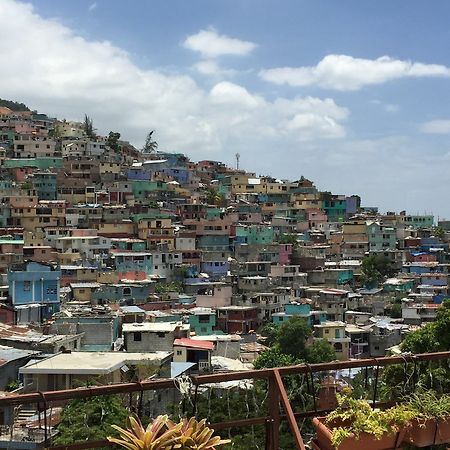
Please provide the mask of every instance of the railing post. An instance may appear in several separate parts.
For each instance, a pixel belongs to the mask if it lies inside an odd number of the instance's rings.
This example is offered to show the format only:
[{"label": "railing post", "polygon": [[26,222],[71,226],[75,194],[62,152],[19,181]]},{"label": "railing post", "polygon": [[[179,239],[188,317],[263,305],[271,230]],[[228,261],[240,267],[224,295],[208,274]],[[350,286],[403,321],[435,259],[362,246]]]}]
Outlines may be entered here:
[{"label": "railing post", "polygon": [[274,377],[277,387],[278,392],[281,399],[281,402],[285,411],[287,418],[295,443],[297,450],[305,450],[304,443],[291,405],[280,374],[278,370],[274,368]]},{"label": "railing post", "polygon": [[272,375],[269,379],[269,406],[270,424],[270,428],[269,450],[279,450],[279,436],[280,420],[279,397],[279,392],[276,380],[274,371],[273,370]]}]

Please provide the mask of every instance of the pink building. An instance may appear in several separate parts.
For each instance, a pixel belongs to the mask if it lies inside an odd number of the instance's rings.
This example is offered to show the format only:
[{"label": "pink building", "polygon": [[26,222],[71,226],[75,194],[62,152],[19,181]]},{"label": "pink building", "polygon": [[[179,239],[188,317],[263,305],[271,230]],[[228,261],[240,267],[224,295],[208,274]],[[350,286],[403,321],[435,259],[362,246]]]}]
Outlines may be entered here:
[{"label": "pink building", "polygon": [[292,249],[292,244],[281,244],[279,247],[279,264],[282,265],[287,265],[291,263],[292,254],[293,248]]},{"label": "pink building", "polygon": [[326,213],[320,209],[307,209],[306,212],[306,217],[308,221],[309,227],[310,229],[314,228],[316,229],[320,229],[328,220]]}]

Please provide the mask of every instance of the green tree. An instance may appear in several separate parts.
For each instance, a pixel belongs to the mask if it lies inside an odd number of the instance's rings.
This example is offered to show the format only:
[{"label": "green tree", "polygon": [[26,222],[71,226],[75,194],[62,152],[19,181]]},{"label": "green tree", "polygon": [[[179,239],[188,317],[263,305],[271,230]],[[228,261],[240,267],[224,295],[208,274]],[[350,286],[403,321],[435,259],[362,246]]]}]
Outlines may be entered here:
[{"label": "green tree", "polygon": [[439,238],[439,239],[443,239],[445,236],[446,231],[445,230],[442,226],[435,226],[437,227],[433,227],[432,231],[434,235],[435,236]]},{"label": "green tree", "polygon": [[297,234],[289,233],[282,233],[277,241],[281,244],[291,244],[295,247],[299,246],[298,245],[298,238]]},{"label": "green tree", "polygon": [[402,309],[401,304],[396,302],[396,303],[393,304],[391,308],[390,315],[391,318],[401,318],[402,316]]},{"label": "green tree", "polygon": [[266,350],[261,353],[254,362],[254,368],[257,369],[279,367],[293,365],[302,362],[290,355],[282,353],[278,346],[274,346]]},{"label": "green tree", "polygon": [[373,287],[377,285],[387,276],[392,274],[393,270],[391,262],[388,258],[383,255],[372,254],[363,258],[361,267],[362,273],[361,280],[365,286],[369,287]]},{"label": "green tree", "polygon": [[119,140],[121,136],[121,134],[117,132],[110,131],[108,135],[107,141],[107,145],[114,151],[118,153],[120,151],[121,147],[119,143]]},{"label": "green tree", "polygon": [[436,315],[436,319],[434,323],[435,327],[435,336],[439,343],[441,350],[446,351],[450,349],[450,332],[449,334],[450,326],[450,300],[446,299],[438,310]]},{"label": "green tree", "polygon": [[6,107],[13,111],[30,111],[30,109],[23,103],[8,100],[2,99],[0,99],[0,107]]},{"label": "green tree", "polygon": [[323,339],[317,339],[319,340],[314,340],[312,344],[306,347],[305,358],[306,362],[313,364],[317,363],[328,362],[332,361],[336,359],[336,355],[335,351],[333,347],[327,340]]},{"label": "green tree", "polygon": [[225,197],[218,190],[213,188],[209,188],[206,192],[206,200],[208,204],[213,205],[220,206],[224,206],[225,204]]},{"label": "green tree", "polygon": [[402,342],[401,345],[401,350],[405,352],[418,353],[424,353],[438,351],[440,345],[438,340],[436,336],[436,323],[429,323],[420,328],[419,329],[408,334]]},{"label": "green tree", "polygon": [[64,407],[61,417],[61,421],[58,427],[59,433],[55,440],[55,445],[67,445],[82,441],[91,440],[101,440],[113,435],[117,434],[111,426],[113,424],[124,426],[129,413],[118,396],[102,396],[72,400]]},{"label": "green tree", "polygon": [[154,140],[153,139],[154,130],[153,130],[148,133],[143,149],[143,152],[148,153],[155,153],[158,147],[158,143]]},{"label": "green tree", "polygon": [[177,281],[172,281],[174,282],[160,282],[155,285],[155,291],[157,294],[161,294],[165,293],[174,292],[182,293],[183,291],[183,285],[181,282]]},{"label": "green tree", "polygon": [[280,329],[277,341],[281,352],[292,356],[295,358],[304,358],[305,354],[306,344],[307,339],[312,335],[312,331],[305,319],[294,316],[280,326]]},{"label": "green tree", "polygon": [[264,344],[269,347],[273,345],[277,342],[278,337],[280,328],[276,325],[273,323],[267,323],[261,328],[260,333],[265,339],[264,340]]},{"label": "green tree", "polygon": [[96,137],[95,136],[94,130],[93,123],[92,119],[86,114],[85,115],[83,125],[83,129],[87,137],[92,138]]},{"label": "green tree", "polygon": [[31,190],[33,188],[33,184],[32,184],[31,180],[26,180],[26,181],[22,183],[20,187],[21,187],[22,190]]}]

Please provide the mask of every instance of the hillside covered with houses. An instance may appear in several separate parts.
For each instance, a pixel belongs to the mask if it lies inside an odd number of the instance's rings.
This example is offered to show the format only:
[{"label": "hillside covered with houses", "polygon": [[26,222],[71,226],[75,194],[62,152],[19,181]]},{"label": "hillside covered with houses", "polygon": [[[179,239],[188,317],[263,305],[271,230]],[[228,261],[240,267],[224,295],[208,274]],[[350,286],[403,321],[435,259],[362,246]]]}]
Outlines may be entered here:
[{"label": "hillside covered with houses", "polygon": [[124,381],[144,370],[145,376],[174,377],[185,374],[247,369],[271,346],[270,333],[299,317],[310,330],[307,345],[318,340],[328,343],[334,359],[343,360],[376,357],[401,353],[400,345],[408,334],[435,319],[443,302],[448,296],[450,221],[436,221],[432,215],[413,215],[406,212],[380,212],[376,206],[366,206],[358,195],[318,191],[313,181],[302,176],[300,163],[298,180],[282,180],[208,160],[192,162],[188,155],[161,151],[151,132],[143,149],[136,149],[116,131],[104,136],[98,135],[88,115],[82,123],[59,120],[19,107],[0,106],[0,362],[0,391],[19,389],[26,392],[74,388],[80,380],[113,383]]}]

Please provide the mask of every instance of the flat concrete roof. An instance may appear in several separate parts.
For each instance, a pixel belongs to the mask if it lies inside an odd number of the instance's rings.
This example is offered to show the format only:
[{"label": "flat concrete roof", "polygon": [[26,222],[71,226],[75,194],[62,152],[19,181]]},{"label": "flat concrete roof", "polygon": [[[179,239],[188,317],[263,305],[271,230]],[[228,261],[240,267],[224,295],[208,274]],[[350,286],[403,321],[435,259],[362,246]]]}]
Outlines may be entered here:
[{"label": "flat concrete roof", "polygon": [[187,330],[190,328],[188,324],[184,324],[181,322],[144,322],[140,323],[123,324],[122,329],[123,333],[132,332],[172,332],[178,327]]},{"label": "flat concrete roof", "polygon": [[165,352],[159,351],[157,352],[137,353],[115,352],[81,352],[63,353],[52,356],[44,360],[31,363],[19,369],[19,373],[24,374],[68,374],[81,375],[85,374],[92,375],[102,375],[110,373],[120,368],[126,364],[146,363],[145,361],[159,362],[171,356],[171,352]]}]

